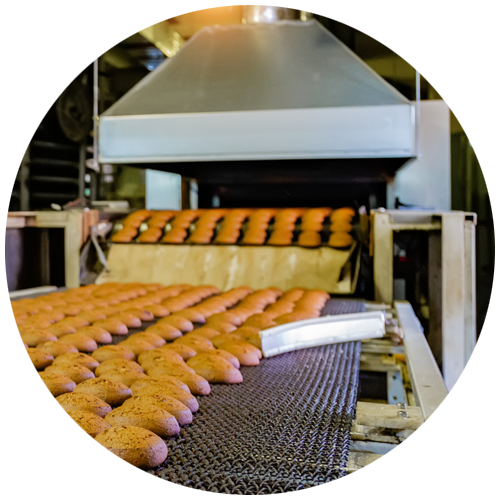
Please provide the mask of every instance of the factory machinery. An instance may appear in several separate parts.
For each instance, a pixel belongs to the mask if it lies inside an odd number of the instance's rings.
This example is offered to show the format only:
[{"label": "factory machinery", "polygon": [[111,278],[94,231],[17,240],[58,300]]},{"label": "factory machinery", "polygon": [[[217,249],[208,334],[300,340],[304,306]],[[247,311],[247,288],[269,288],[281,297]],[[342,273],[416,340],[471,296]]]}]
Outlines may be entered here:
[{"label": "factory machinery", "polygon": [[[259,367],[241,367],[244,383],[236,386],[214,385],[210,396],[200,398],[200,413],[182,436],[168,439],[169,459],[150,473],[185,486],[226,493],[263,494],[298,490],[331,481],[371,463],[401,443],[431,416],[457,381],[475,345],[475,214],[435,210],[386,210],[387,184],[401,166],[417,155],[415,106],[384,82],[316,22],[282,22],[266,25],[213,27],[201,30],[173,57],[148,76],[100,117],[99,161],[179,173],[198,182],[201,209],[148,211],[113,216],[95,211],[76,210],[9,214],[7,244],[29,253],[27,238],[40,238],[38,247],[57,252],[64,269],[47,253],[39,264],[40,284],[74,288],[82,283],[81,247],[87,241],[94,245],[102,267],[95,282],[215,285],[223,292],[239,286],[321,289],[331,294],[319,318],[276,326],[259,332],[264,356]],[[429,319],[425,334],[417,315],[416,304],[396,299],[394,244],[402,234],[424,236],[427,273]],[[6,252],[12,299],[22,297],[22,251],[17,262]],[[353,214],[348,226],[334,226],[333,214],[348,206]],[[278,232],[285,211],[296,213],[283,232]],[[313,209],[323,214],[319,221],[308,215]],[[294,194],[293,205],[282,193]]]}]

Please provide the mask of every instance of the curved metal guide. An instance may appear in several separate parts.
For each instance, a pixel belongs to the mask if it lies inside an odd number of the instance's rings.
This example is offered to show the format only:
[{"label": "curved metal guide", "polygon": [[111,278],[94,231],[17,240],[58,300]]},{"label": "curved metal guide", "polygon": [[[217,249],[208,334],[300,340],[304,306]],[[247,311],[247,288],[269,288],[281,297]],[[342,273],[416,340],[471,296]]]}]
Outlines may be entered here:
[{"label": "curved metal guide", "polygon": [[344,342],[358,341],[365,339],[382,337],[385,333],[385,318],[381,311],[375,312],[365,312],[322,317],[318,318],[290,323],[267,329],[260,332],[263,353],[265,358],[300,349]]}]

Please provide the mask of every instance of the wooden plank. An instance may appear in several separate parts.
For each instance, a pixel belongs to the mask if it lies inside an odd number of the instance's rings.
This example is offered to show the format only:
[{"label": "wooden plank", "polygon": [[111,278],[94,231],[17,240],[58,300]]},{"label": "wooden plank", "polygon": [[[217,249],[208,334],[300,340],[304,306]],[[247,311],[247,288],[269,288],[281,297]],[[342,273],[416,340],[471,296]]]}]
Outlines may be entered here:
[{"label": "wooden plank", "polygon": [[392,429],[376,427],[372,426],[360,425],[354,422],[351,428],[351,439],[358,441],[369,441],[394,444],[400,444],[415,431],[410,430]]},{"label": "wooden plank", "polygon": [[[356,424],[372,427],[378,427],[392,429],[397,429],[416,430],[423,422],[422,410],[418,407],[407,407],[406,410],[401,410],[395,405],[359,402],[357,403],[356,414]],[[408,416],[406,419],[397,415],[399,411],[406,411]]]},{"label": "wooden plank", "polygon": [[380,479],[386,481],[396,481],[401,483],[420,484],[425,484],[426,477],[425,473],[424,462],[413,458],[392,457],[388,455],[378,455],[370,453],[360,453],[354,452],[349,454],[349,459],[347,463],[347,474],[351,476],[360,477],[365,477],[371,479]]}]

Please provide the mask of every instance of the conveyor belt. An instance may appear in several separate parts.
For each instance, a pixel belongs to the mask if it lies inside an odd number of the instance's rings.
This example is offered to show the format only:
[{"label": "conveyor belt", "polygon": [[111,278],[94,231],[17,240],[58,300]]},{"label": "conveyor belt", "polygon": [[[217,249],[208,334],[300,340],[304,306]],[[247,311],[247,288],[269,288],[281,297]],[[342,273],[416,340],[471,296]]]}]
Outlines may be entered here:
[{"label": "conveyor belt", "polygon": [[[344,476],[350,447],[350,428],[355,415],[358,385],[361,344],[356,342],[300,350],[265,359],[256,367],[242,367],[243,385],[212,385],[210,396],[198,396],[200,407],[192,424],[181,429],[180,435],[168,439],[169,455],[165,463],[149,473],[178,484],[212,492],[239,494],[268,494],[300,490],[325,483]],[[364,301],[332,299],[324,307],[322,315],[344,314],[365,311]],[[140,329],[130,329],[129,335],[143,330],[153,323],[144,323]],[[124,340],[127,336],[113,335],[114,345]]]}]

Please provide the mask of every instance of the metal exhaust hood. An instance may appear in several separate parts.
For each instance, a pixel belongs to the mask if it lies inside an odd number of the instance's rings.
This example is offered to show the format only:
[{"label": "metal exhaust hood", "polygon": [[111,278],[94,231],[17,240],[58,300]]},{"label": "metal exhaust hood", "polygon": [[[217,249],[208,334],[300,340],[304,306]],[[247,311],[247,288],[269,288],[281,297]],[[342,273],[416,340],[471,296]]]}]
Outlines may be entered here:
[{"label": "metal exhaust hood", "polygon": [[415,117],[413,104],[382,79],[316,20],[206,27],[190,39],[175,56],[167,60],[100,116],[99,161],[106,163],[152,163],[226,161],[241,160],[411,158],[415,153]]}]

